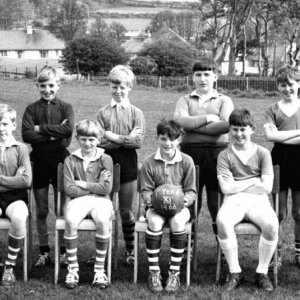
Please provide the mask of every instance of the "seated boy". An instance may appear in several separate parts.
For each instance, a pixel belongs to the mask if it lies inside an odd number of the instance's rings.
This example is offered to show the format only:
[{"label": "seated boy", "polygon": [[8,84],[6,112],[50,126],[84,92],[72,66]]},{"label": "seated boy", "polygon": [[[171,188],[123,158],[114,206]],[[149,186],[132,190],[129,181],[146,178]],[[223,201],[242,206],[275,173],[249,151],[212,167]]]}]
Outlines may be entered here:
[{"label": "seated boy", "polygon": [[16,141],[13,136],[13,132],[16,128],[16,111],[6,104],[0,104],[0,162],[0,217],[8,217],[11,222],[11,227],[8,236],[8,253],[4,268],[1,285],[6,286],[12,286],[16,280],[13,270],[15,266],[20,247],[24,239],[28,210],[27,206],[28,200],[28,194],[26,189],[31,186],[32,174],[28,149],[26,145]]},{"label": "seated boy", "polygon": [[110,220],[113,214],[113,207],[109,195],[112,189],[113,173],[113,163],[111,157],[105,154],[103,149],[97,147],[100,141],[102,133],[101,127],[96,121],[86,120],[82,120],[76,126],[76,138],[79,144],[80,148],[65,159],[64,166],[64,186],[66,194],[71,198],[66,207],[66,227],[64,236],[65,240],[68,265],[68,273],[66,277],[65,284],[67,288],[72,289],[78,285],[79,277],[78,273],[79,269],[77,254],[77,228],[81,221],[87,216],[91,216],[96,225],[97,230],[95,239],[96,249],[96,258],[94,266],[94,276],[93,285],[97,286],[102,289],[108,287],[108,280],[104,268],[105,259],[109,240]]},{"label": "seated boy", "polygon": [[218,158],[217,169],[219,185],[224,195],[224,201],[217,215],[218,237],[220,245],[225,256],[229,267],[229,272],[226,282],[223,287],[224,290],[229,291],[237,287],[240,283],[242,278],[240,265],[238,259],[238,246],[234,226],[244,220],[249,220],[258,226],[261,230],[261,234],[259,242],[259,262],[256,270],[255,281],[258,287],[270,292],[273,291],[273,286],[267,274],[269,264],[276,247],[278,239],[278,220],[276,215],[270,204],[268,196],[272,189],[273,179],[273,172],[271,156],[268,150],[250,141],[254,130],[254,121],[248,110],[244,109],[235,109],[231,114],[229,118],[230,132],[232,143],[229,148],[221,152]]},{"label": "seated boy", "polygon": [[[161,279],[159,263],[159,255],[161,244],[163,228],[165,222],[169,223],[171,231],[170,239],[171,253],[171,260],[169,270],[169,277],[166,284],[165,291],[170,292],[174,292],[180,288],[180,266],[185,246],[187,235],[186,236],[185,225],[190,219],[190,212],[188,208],[196,199],[195,168],[193,161],[191,157],[181,152],[178,148],[183,131],[180,125],[173,120],[161,120],[157,126],[157,136],[159,147],[157,151],[146,158],[142,166],[141,173],[141,183],[142,197],[147,207],[146,216],[148,227],[146,233],[146,246],[149,264],[148,288],[153,292],[159,292],[163,290]],[[152,207],[152,194],[157,187],[167,183],[182,187],[184,194],[184,208],[169,219],[156,213]]]}]

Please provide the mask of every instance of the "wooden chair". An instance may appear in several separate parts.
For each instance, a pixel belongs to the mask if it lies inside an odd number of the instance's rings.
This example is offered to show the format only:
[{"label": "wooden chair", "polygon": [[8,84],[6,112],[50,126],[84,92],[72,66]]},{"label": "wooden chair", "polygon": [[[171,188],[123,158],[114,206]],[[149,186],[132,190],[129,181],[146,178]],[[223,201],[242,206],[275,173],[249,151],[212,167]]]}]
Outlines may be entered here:
[{"label": "wooden chair", "polygon": [[[55,226],[55,257],[54,284],[57,285],[60,266],[59,259],[59,251],[60,247],[59,242],[59,231],[65,230],[65,221],[64,216],[60,216],[61,206],[61,195],[64,191],[63,172],[63,165],[61,162],[58,166],[58,180],[57,189],[58,193],[57,202],[57,216]],[[112,202],[117,202],[118,193],[120,189],[120,164],[114,165],[113,174]],[[110,229],[110,239],[107,254],[107,273],[109,284],[111,281],[111,268],[112,246],[112,235],[113,221],[115,221],[115,217],[111,220]],[[84,219],[80,224],[77,231],[96,231],[96,226],[92,219]],[[119,242],[115,241],[114,250],[118,249],[118,243]],[[117,232],[117,227],[115,224],[115,232]]]},{"label": "wooden chair", "polygon": [[[32,218],[31,214],[32,202],[32,187],[31,185],[29,189],[28,187],[28,212],[29,212],[25,229],[25,231],[23,249],[23,278],[24,282],[28,282],[28,269],[31,264],[32,258],[31,260],[32,250]],[[9,218],[0,218],[0,230],[2,230],[9,231],[11,226],[11,222]]]},{"label": "wooden chair", "polygon": [[[251,222],[243,222],[243,221],[235,226],[235,231],[236,235],[260,235],[261,233],[260,228]],[[273,166],[274,172],[274,179],[272,193],[273,203],[273,207],[278,218],[279,204],[279,192],[280,188],[279,183],[279,166],[277,165]],[[274,280],[274,285],[276,289],[278,282],[278,270],[277,265],[278,259],[277,246],[273,256],[274,262],[274,266],[273,270]],[[216,284],[219,284],[221,271],[221,248],[218,242],[217,266],[216,275]],[[219,193],[218,207],[220,208],[222,201],[223,197],[222,193]]]},{"label": "wooden chair", "polygon": [[[194,202],[194,215],[192,220],[186,224],[186,231],[188,236],[187,251],[187,255],[186,278],[186,285],[189,286],[190,284],[190,276],[191,254],[191,247],[192,227],[195,226],[194,234],[193,257],[193,269],[195,272],[197,265],[197,241],[198,209],[198,203],[197,198]],[[143,216],[141,216],[142,206],[143,204],[141,198],[141,185],[138,177],[138,190],[139,194],[138,199],[139,203],[138,204],[138,216],[139,218],[135,225],[134,248],[134,283],[138,282],[137,281],[138,271],[138,263],[139,241],[140,233],[145,233],[147,229],[147,223],[145,219],[143,221]],[[197,192],[199,189],[198,185],[199,181],[199,166],[196,166],[196,178]],[[163,234],[170,234],[170,227],[166,224],[163,229]]]}]

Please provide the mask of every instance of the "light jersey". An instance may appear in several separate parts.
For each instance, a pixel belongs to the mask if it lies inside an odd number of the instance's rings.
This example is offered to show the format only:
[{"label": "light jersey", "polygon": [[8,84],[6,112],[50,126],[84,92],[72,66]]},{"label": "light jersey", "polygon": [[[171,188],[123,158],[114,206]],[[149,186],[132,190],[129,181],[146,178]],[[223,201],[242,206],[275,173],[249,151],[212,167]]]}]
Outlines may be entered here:
[{"label": "light jersey", "polygon": [[252,143],[251,144],[246,151],[238,151],[234,146],[234,145],[231,146],[233,151],[245,166],[249,160],[255,153],[256,149],[256,145]]},{"label": "light jersey", "polygon": [[96,150],[93,156],[91,157],[86,157],[82,156],[82,154],[81,149],[78,149],[72,153],[74,155],[82,159],[83,168],[86,173],[86,171],[90,162],[95,161],[101,157],[101,156],[104,152],[104,150],[100,148],[96,148],[95,150]]}]

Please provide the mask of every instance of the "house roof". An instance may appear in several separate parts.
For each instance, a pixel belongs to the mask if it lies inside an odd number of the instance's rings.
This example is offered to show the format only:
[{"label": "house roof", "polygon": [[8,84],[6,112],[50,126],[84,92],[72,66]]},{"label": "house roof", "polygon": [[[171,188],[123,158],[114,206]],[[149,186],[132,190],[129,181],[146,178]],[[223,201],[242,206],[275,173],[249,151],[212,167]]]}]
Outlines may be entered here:
[{"label": "house roof", "polygon": [[33,34],[27,34],[26,29],[22,30],[12,30],[0,31],[0,50],[16,50],[20,51],[31,50],[61,50],[65,48],[65,45],[63,41],[55,37],[53,34],[46,30],[40,29],[33,29]]}]

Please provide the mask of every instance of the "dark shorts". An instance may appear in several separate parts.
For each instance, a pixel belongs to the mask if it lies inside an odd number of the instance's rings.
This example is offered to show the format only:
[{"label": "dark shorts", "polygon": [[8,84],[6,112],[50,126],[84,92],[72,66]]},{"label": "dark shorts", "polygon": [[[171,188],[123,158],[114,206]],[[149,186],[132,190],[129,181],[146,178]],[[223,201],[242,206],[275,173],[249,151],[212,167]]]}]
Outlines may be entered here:
[{"label": "dark shorts", "polygon": [[119,148],[117,149],[106,149],[105,152],[106,154],[110,155],[112,159],[114,164],[120,164],[120,170],[121,174],[120,177],[120,181],[121,183],[125,183],[130,182],[137,179],[138,168],[137,165],[137,154],[135,149]]},{"label": "dark shorts", "polygon": [[199,166],[199,187],[202,188],[205,184],[206,190],[218,191],[217,170],[217,159],[220,152],[227,148],[227,146],[221,146],[205,145],[201,146],[197,145],[181,145],[181,151],[191,156],[194,160],[194,164]]},{"label": "dark shorts", "polygon": [[298,191],[300,190],[300,146],[294,145],[275,144],[271,152],[272,157],[273,165],[280,165],[280,190],[286,190],[290,188],[291,190]]},{"label": "dark shorts", "polygon": [[48,187],[51,183],[53,187],[57,187],[57,165],[64,162],[64,160],[69,154],[68,150],[64,150],[62,151],[58,151],[54,153],[45,154],[45,153],[40,154],[32,152],[30,155],[31,160],[33,163],[33,188],[36,189]]},{"label": "dark shorts", "polygon": [[9,191],[1,193],[0,194],[0,207],[2,211],[2,213],[1,217],[5,217],[5,212],[7,208],[10,204],[19,200],[21,200],[28,204],[28,193],[26,189],[17,189],[15,190]]}]

